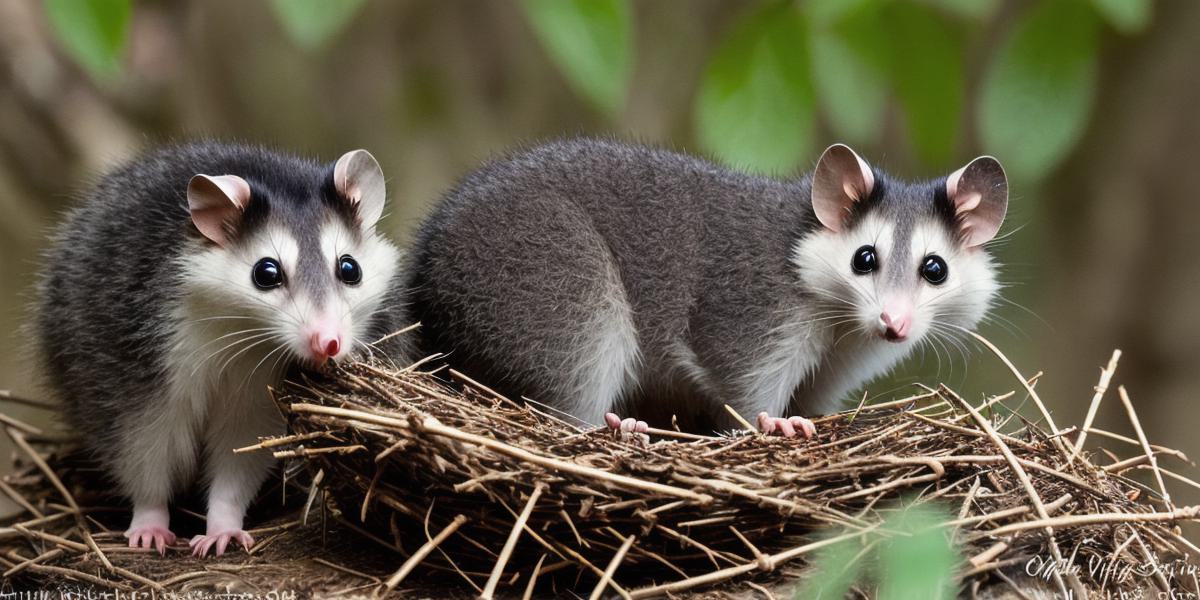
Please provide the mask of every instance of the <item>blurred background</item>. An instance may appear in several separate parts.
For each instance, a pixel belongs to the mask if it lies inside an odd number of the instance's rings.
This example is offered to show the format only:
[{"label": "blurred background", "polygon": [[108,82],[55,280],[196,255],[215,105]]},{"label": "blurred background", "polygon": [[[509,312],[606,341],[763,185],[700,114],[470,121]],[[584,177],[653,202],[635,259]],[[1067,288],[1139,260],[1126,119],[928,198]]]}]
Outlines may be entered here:
[{"label": "blurred background", "polygon": [[[805,1],[627,0],[425,1],[305,0],[256,1],[15,0],[0,2],[0,389],[39,398],[27,339],[20,334],[35,277],[48,230],[95,176],[150,145],[197,135],[260,142],[331,160],[350,148],[367,147],[383,164],[392,201],[385,227],[403,242],[442,191],[484,159],[518,145],[563,135],[596,134],[650,142],[704,155],[738,168],[787,176],[811,168],[823,147],[847,141],[875,165],[912,179],[945,175],[979,154],[995,154],[1008,170],[1012,195],[1005,239],[993,249],[1003,263],[1007,300],[983,331],[1028,376],[1044,372],[1037,385],[1062,426],[1081,423],[1101,367],[1116,347],[1125,351],[1114,382],[1127,386],[1151,441],[1200,456],[1196,376],[1200,371],[1200,262],[1192,257],[1200,212],[1193,173],[1200,160],[1200,3],[1183,0],[811,0]],[[969,342],[967,355],[952,346],[913,358],[894,379],[870,386],[874,396],[908,394],[912,381],[945,382],[972,399],[1017,388],[1015,379],[988,350]],[[1134,433],[1113,389],[1100,410],[1099,425],[1132,437]],[[1,409],[44,424],[37,411],[5,405]],[[1194,503],[1200,494],[1175,484],[1176,498]],[[1127,457],[1137,449],[1109,440],[1104,443]]]}]

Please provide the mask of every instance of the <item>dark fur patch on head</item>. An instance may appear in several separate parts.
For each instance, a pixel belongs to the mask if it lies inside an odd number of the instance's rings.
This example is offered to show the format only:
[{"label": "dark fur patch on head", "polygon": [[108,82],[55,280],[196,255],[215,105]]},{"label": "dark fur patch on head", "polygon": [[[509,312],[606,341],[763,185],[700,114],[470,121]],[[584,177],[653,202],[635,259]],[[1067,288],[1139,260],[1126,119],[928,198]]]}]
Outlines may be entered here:
[{"label": "dark fur patch on head", "polygon": [[875,185],[868,199],[854,203],[848,225],[853,228],[867,215],[878,210],[886,211],[890,220],[912,223],[923,217],[933,217],[944,225],[948,231],[958,232],[958,218],[954,208],[946,193],[945,178],[924,181],[910,182],[897,179],[878,169],[874,169]]},{"label": "dark fur patch on head", "polygon": [[338,190],[334,181],[334,172],[335,164],[330,164],[324,172],[321,199],[325,206],[332,211],[355,236],[359,236],[361,232],[361,221],[356,206]]}]

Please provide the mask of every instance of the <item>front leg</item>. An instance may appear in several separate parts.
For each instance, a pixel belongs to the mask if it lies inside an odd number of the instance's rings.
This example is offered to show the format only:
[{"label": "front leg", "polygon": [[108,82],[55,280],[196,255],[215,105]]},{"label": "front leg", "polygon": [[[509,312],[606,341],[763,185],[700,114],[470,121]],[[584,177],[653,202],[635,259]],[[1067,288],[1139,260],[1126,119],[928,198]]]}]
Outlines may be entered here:
[{"label": "front leg", "polygon": [[165,555],[166,547],[174,543],[176,538],[169,528],[169,502],[175,490],[190,480],[194,470],[198,452],[193,431],[194,416],[188,403],[178,398],[151,405],[146,411],[128,417],[128,422],[120,424],[130,432],[127,440],[117,451],[113,462],[120,490],[134,501],[132,521],[124,534],[131,548],[154,549]]},{"label": "front leg", "polygon": [[233,453],[234,449],[254,444],[259,437],[283,434],[285,427],[276,410],[265,397],[237,398],[238,402],[229,403],[212,412],[206,436],[207,448],[207,476],[209,483],[206,533],[189,541],[195,556],[206,556],[212,549],[217,556],[223,554],[231,542],[236,542],[248,550],[255,541],[244,529],[244,513],[274,465],[274,458],[268,452]]}]

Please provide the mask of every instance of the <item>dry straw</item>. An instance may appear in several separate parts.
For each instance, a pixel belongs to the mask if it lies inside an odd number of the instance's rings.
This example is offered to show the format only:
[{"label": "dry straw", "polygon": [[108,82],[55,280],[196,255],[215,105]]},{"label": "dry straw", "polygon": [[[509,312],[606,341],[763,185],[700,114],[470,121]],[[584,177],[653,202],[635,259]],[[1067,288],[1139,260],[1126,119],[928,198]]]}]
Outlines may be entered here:
[{"label": "dry straw", "polygon": [[[989,586],[1039,586],[1078,597],[1106,592],[1200,591],[1186,561],[1200,558],[1200,551],[1183,537],[1176,523],[1196,520],[1200,507],[1172,505],[1166,481],[1200,487],[1162,459],[1186,459],[1181,453],[1148,443],[1124,390],[1121,395],[1135,438],[1091,426],[1120,354],[1104,369],[1083,430],[1057,428],[1030,381],[984,339],[1018,379],[1019,390],[971,403],[943,385],[911,396],[817,419],[818,436],[812,441],[779,439],[741,430],[712,437],[655,429],[649,444],[583,426],[536,403],[516,403],[452,370],[445,379],[415,367],[399,368],[379,362],[349,364],[328,377],[286,384],[276,395],[293,433],[239,451],[270,452],[312,475],[291,511],[258,532],[254,556],[238,552],[215,564],[172,553],[168,560],[120,549],[120,534],[93,517],[112,509],[78,503],[69,489],[87,485],[89,475],[72,467],[68,477],[55,474],[65,463],[52,454],[44,461],[34,447],[38,432],[4,421],[29,461],[0,488],[26,511],[0,530],[0,566],[35,583],[67,582],[131,589],[180,589],[185,586],[281,585],[304,578],[309,592],[387,595],[416,590],[463,597],[539,597],[571,592],[580,597],[646,598],[714,589],[785,595],[815,551],[841,541],[870,544],[889,538],[885,517],[904,503],[938,503],[955,516],[940,526],[965,552],[958,572],[964,591]],[[1026,396],[1034,400],[1040,419],[1033,423],[1005,409],[1005,401]],[[1121,444],[1129,459],[1081,448],[1086,435]],[[1024,576],[1030,564],[1041,568],[1037,579]],[[1049,563],[1078,567],[1046,570]],[[855,589],[870,597],[869,583]],[[1152,477],[1130,477],[1138,469]]]}]

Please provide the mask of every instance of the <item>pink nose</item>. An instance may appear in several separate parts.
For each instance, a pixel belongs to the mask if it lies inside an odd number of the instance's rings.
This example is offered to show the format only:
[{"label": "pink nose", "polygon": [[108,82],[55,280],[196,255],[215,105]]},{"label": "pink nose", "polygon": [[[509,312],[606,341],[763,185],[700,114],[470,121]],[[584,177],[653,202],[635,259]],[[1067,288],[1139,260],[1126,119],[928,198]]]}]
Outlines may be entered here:
[{"label": "pink nose", "polygon": [[338,354],[341,348],[341,339],[339,334],[335,331],[328,329],[320,329],[313,332],[310,341],[310,348],[314,357],[320,361],[323,361]]},{"label": "pink nose", "polygon": [[880,317],[880,321],[884,328],[883,335],[888,341],[899,342],[906,339],[910,330],[911,320],[909,313],[902,312],[890,313],[885,310]]}]

